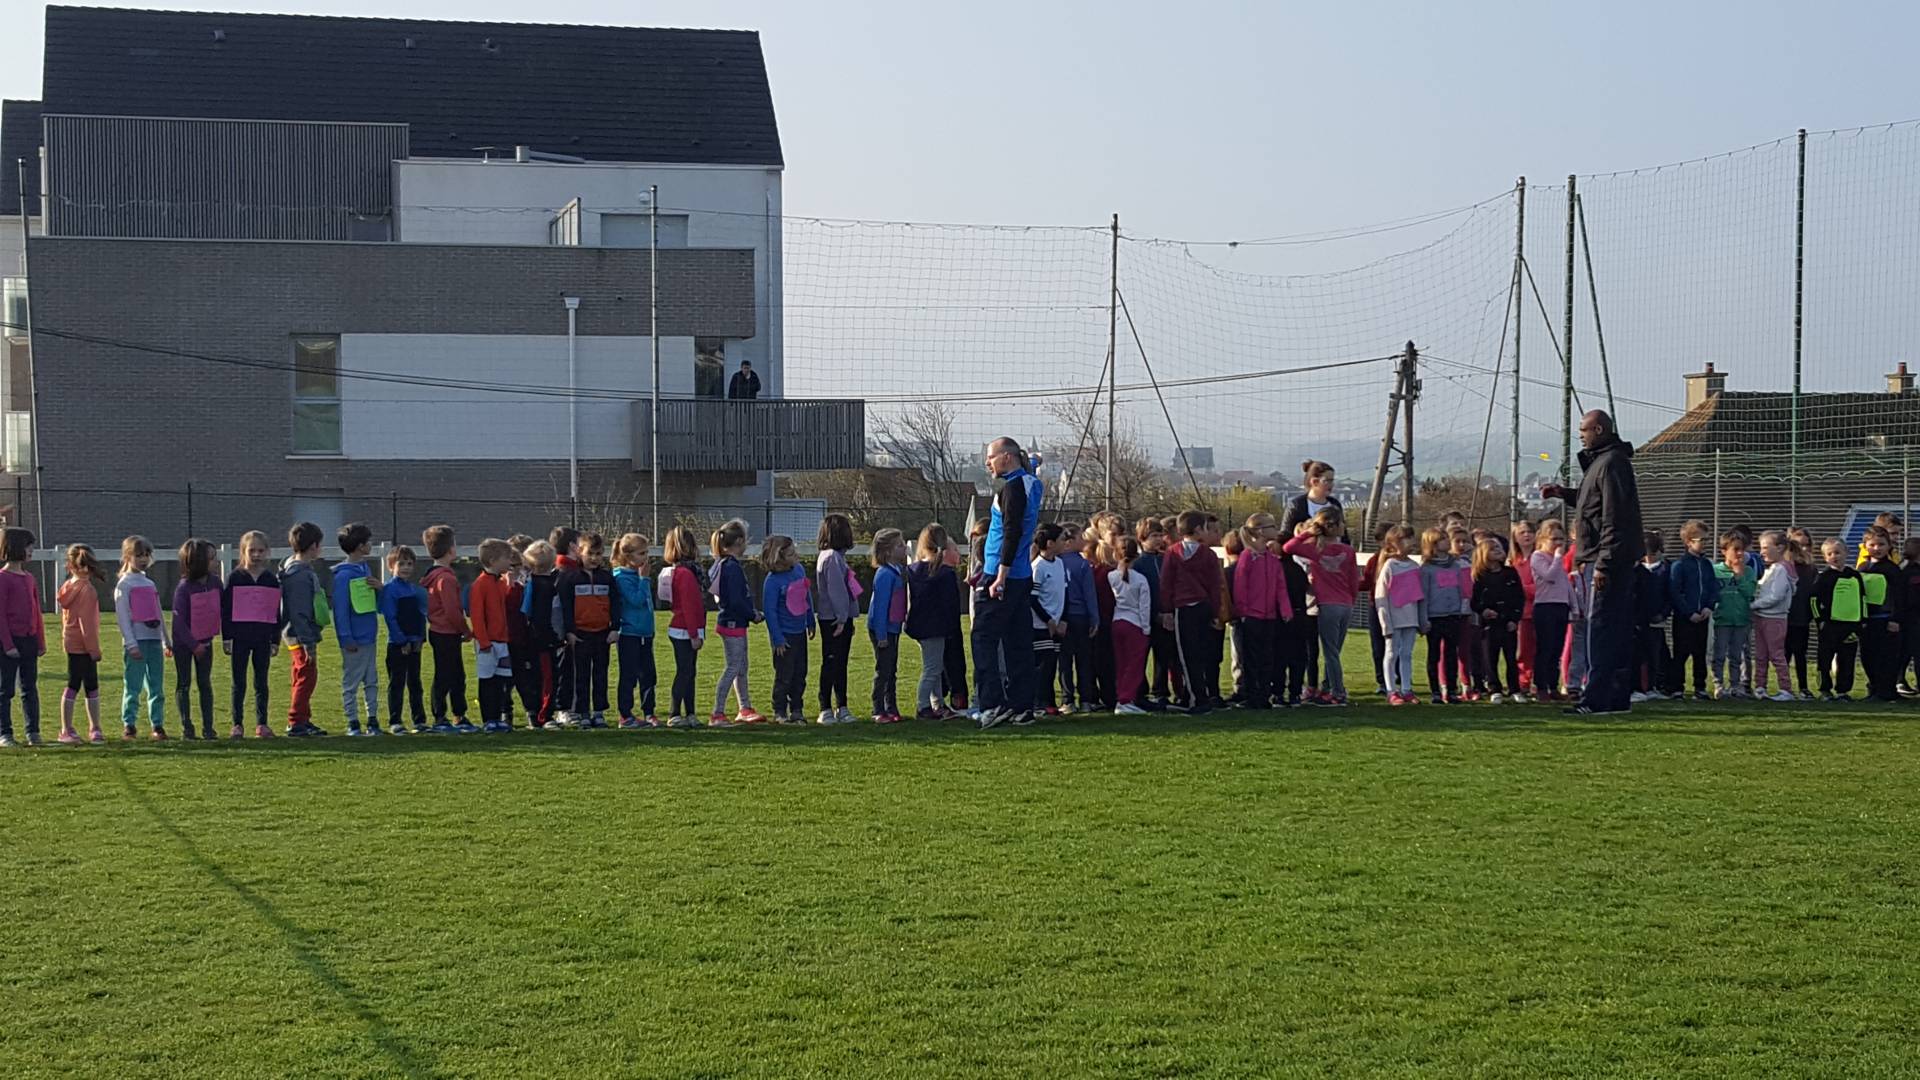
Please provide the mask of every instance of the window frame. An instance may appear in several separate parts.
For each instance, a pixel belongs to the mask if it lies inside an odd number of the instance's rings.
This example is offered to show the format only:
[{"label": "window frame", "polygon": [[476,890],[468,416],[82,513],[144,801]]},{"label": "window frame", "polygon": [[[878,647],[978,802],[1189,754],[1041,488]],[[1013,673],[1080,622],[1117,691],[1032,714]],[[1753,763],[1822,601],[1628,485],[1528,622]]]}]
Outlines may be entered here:
[{"label": "window frame", "polygon": [[[345,456],[342,417],[343,402],[340,384],[341,337],[337,334],[303,333],[291,335],[290,345],[293,361],[290,367],[290,399],[289,456],[305,458],[336,458]],[[303,393],[300,383],[303,372],[300,363],[302,348],[311,348],[317,344],[331,345],[333,359],[332,394]],[[333,439],[330,448],[322,449],[303,448],[300,444],[303,406],[332,410]]]}]

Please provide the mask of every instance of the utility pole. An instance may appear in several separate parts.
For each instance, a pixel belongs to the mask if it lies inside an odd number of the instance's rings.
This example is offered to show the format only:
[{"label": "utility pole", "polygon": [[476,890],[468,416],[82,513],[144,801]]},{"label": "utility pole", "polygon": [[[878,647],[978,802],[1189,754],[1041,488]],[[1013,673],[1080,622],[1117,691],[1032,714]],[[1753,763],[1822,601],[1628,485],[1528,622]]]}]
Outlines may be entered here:
[{"label": "utility pole", "polygon": [[1414,342],[1408,340],[1402,362],[1401,393],[1404,399],[1404,442],[1402,453],[1404,483],[1403,496],[1403,522],[1410,523],[1414,520],[1414,504],[1416,483],[1414,457],[1414,407],[1420,395],[1420,381],[1417,375],[1417,352]]},{"label": "utility pole", "polygon": [[1515,305],[1513,323],[1513,366],[1511,424],[1510,522],[1517,522],[1525,515],[1521,493],[1520,458],[1521,390],[1521,341],[1524,322],[1524,305],[1521,288],[1524,259],[1526,177],[1520,176],[1516,184],[1516,238],[1513,295]]},{"label": "utility pole", "polygon": [[[1573,352],[1575,275],[1576,177],[1570,173],[1567,179],[1567,202],[1565,256],[1565,274],[1562,359],[1563,363],[1562,407],[1561,411],[1563,451],[1559,471],[1561,486],[1572,487],[1573,387]],[[1570,507],[1562,500],[1561,516],[1563,523],[1568,520]]]},{"label": "utility pole", "polygon": [[1117,211],[1112,217],[1112,241],[1110,271],[1110,323],[1108,377],[1108,418],[1105,458],[1105,470],[1104,509],[1111,511],[1113,503],[1113,475],[1115,463],[1115,389],[1117,370],[1117,322],[1118,306],[1117,265],[1120,230]]},{"label": "utility pole", "polygon": [[660,381],[661,369],[658,309],[658,184],[649,186],[650,242],[649,306],[652,365],[650,439],[652,540],[656,544],[664,543],[660,528]]}]

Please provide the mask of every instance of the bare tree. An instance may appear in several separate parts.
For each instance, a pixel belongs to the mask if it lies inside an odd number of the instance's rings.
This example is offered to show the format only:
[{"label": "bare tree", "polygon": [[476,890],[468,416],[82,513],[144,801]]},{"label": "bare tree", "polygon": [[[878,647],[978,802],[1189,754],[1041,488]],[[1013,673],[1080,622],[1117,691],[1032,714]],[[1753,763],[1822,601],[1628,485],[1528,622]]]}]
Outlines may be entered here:
[{"label": "bare tree", "polygon": [[927,400],[905,405],[897,411],[882,414],[874,421],[873,446],[894,467],[917,470],[926,483],[924,500],[932,517],[940,520],[958,507],[944,505],[956,482],[964,480],[966,461],[953,442],[952,431],[956,416],[953,407],[945,401]]},{"label": "bare tree", "polygon": [[[1105,432],[1098,422],[1088,423],[1098,404],[1056,400],[1048,410],[1065,430],[1051,455],[1051,464],[1072,474],[1072,487],[1059,492],[1059,504],[1070,504],[1077,509],[1104,506],[1107,470]],[[1178,508],[1179,494],[1166,473],[1155,465],[1136,427],[1127,422],[1114,430],[1113,508],[1126,516],[1166,513]]]}]

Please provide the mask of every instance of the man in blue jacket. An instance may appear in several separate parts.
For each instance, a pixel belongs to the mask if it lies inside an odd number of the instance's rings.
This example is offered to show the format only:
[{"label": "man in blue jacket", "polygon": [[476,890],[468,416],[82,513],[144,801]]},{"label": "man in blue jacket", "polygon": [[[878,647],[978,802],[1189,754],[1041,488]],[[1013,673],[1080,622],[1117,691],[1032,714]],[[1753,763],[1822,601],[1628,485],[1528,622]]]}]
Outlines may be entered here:
[{"label": "man in blue jacket", "polygon": [[1043,483],[1033,474],[1026,454],[1012,438],[1000,437],[986,446],[985,463],[989,472],[1003,483],[993,500],[981,569],[982,581],[975,589],[972,640],[982,730],[1005,722],[1021,725],[1033,723],[1034,677],[1033,639],[1029,619],[1032,578],[1030,551],[1044,493]]}]

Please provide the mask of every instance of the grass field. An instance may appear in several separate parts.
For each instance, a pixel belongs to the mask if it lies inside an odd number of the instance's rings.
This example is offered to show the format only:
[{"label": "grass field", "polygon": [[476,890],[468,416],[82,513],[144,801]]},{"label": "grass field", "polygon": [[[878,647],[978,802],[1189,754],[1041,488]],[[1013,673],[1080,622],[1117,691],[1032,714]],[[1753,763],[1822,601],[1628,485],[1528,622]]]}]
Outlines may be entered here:
[{"label": "grass field", "polygon": [[[1090,719],[980,734],[963,725],[402,738],[54,748],[0,754],[0,786],[12,818],[0,864],[0,1076],[183,1076],[1060,1075],[1913,1076],[1917,1067],[1920,713],[1897,707],[1660,706],[1614,722],[1573,721],[1543,707],[1418,707]],[[319,720],[338,731],[337,652],[327,651]],[[42,675],[51,735],[65,664],[54,655]],[[859,705],[868,650],[856,645],[853,687]],[[119,668],[110,658],[104,697],[117,707]],[[769,686],[762,637],[755,688]]]}]

